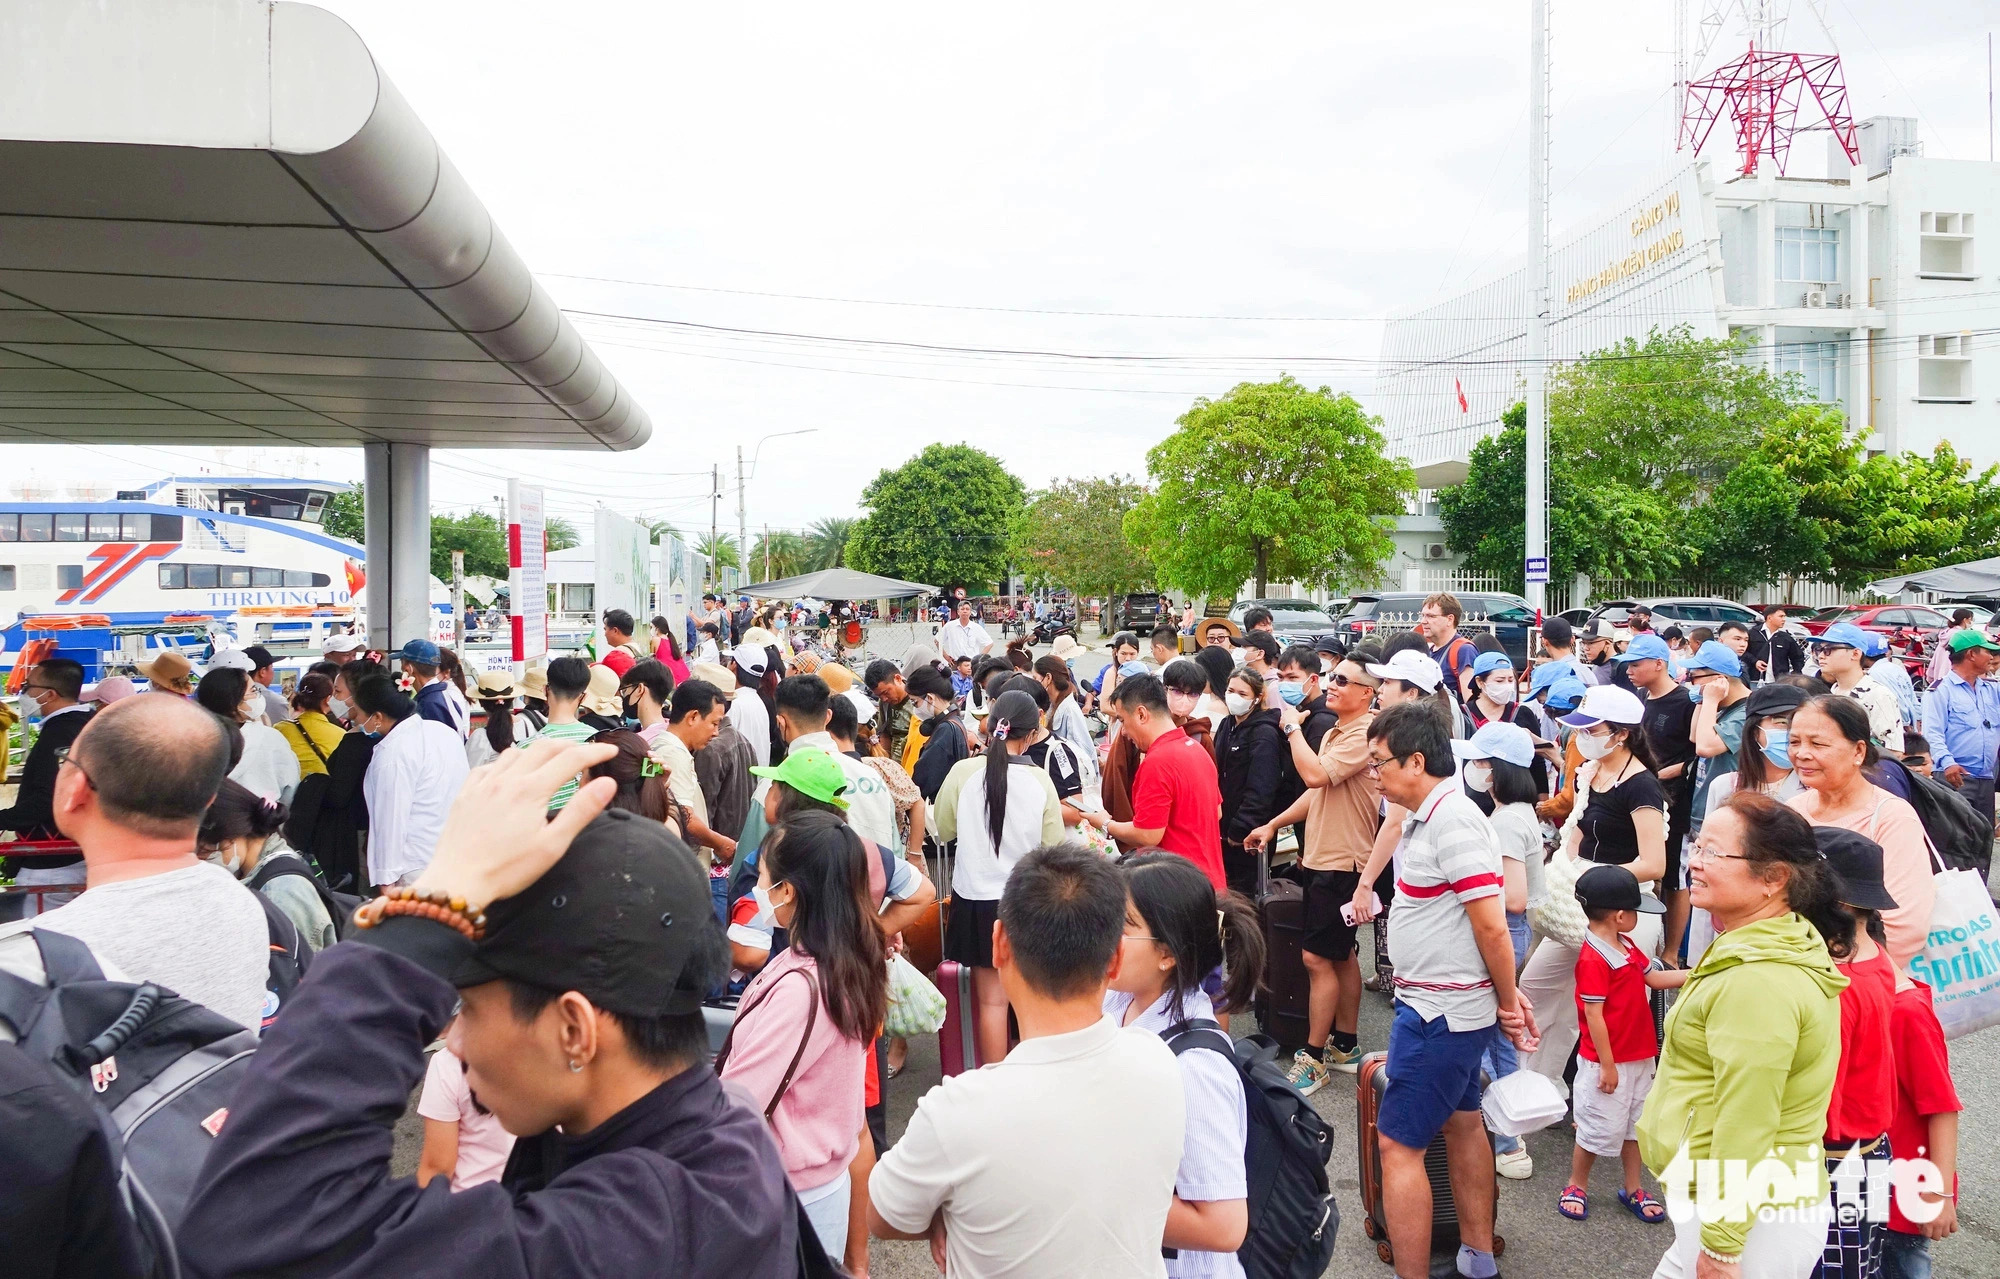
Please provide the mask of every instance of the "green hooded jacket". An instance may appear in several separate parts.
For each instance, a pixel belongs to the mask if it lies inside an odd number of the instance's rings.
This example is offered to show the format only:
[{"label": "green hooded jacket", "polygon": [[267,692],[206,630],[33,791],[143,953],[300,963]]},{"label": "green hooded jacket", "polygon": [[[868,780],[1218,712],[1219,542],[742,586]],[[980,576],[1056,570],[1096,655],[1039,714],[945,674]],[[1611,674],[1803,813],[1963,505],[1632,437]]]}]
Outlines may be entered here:
[{"label": "green hooded jacket", "polygon": [[1684,1147],[1689,1160],[1744,1161],[1749,1168],[1770,1156],[1810,1177],[1793,1179],[1794,1198],[1751,1196],[1746,1214],[1725,1214],[1702,1225],[1702,1245],[1718,1254],[1739,1254],[1759,1206],[1816,1202],[1827,1193],[1820,1145],[1840,1054],[1839,994],[1849,983],[1833,962],[1818,932],[1802,915],[1788,913],[1718,935],[1688,979],[1668,1019],[1657,1074],[1637,1129],[1641,1155],[1647,1167],[1660,1177]]}]

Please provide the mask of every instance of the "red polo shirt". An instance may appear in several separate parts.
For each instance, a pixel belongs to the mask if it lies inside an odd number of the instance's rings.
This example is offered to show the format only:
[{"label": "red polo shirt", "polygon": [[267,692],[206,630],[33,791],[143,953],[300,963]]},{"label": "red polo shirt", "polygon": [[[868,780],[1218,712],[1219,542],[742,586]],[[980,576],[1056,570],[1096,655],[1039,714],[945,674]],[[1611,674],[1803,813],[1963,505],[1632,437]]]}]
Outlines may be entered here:
[{"label": "red polo shirt", "polygon": [[1896,974],[1885,952],[1879,952],[1869,961],[1837,964],[1838,969],[1849,978],[1849,986],[1840,993],[1841,1048],[1824,1141],[1830,1146],[1869,1141],[1889,1130],[1897,1095],[1891,1027]]},{"label": "red polo shirt", "polygon": [[[1928,1157],[1929,1118],[1935,1114],[1960,1112],[1962,1106],[1951,1079],[1948,1049],[1933,1008],[1931,987],[1917,982],[1893,995],[1891,1030],[1897,1087],[1895,1111],[1889,1127],[1892,1152],[1898,1160]],[[1888,1228],[1905,1233],[1917,1233],[1917,1227],[1906,1218],[1892,1195]]]},{"label": "red polo shirt", "polygon": [[1158,847],[1184,856],[1201,868],[1219,891],[1226,888],[1220,835],[1221,797],[1215,764],[1205,750],[1177,727],[1161,735],[1143,755],[1132,789],[1133,825],[1143,829],[1164,829]]}]

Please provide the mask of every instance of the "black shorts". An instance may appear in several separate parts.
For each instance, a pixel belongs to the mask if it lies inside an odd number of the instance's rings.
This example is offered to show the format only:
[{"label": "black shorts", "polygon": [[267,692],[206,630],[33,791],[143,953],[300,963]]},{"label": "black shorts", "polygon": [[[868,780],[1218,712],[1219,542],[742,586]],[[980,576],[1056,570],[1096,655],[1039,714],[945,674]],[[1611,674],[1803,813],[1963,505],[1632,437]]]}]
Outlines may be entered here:
[{"label": "black shorts", "polygon": [[1345,961],[1355,954],[1357,929],[1343,920],[1342,908],[1352,902],[1361,874],[1357,871],[1301,869],[1304,879],[1304,927],[1302,945],[1304,950],[1334,961]]}]

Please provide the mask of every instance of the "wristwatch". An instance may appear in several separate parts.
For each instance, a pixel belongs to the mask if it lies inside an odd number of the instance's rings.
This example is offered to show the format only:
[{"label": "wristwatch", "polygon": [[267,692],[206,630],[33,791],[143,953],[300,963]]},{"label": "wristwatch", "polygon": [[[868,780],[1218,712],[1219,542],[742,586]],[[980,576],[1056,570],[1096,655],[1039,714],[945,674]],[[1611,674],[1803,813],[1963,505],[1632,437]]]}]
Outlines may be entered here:
[{"label": "wristwatch", "polygon": [[1300,731],[1301,725],[1297,720],[1283,725],[1283,732],[1288,735]]}]

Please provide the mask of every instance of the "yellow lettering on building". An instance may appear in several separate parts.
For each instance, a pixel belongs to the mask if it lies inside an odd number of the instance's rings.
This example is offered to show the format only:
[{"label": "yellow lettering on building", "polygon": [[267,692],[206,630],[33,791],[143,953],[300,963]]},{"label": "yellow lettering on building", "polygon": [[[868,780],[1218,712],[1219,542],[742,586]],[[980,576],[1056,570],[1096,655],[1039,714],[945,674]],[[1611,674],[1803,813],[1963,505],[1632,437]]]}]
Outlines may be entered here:
[{"label": "yellow lettering on building", "polygon": [[1598,292],[1663,260],[1685,247],[1684,231],[1677,230],[1624,256],[1602,270],[1570,285],[1565,300],[1571,305],[1590,297]]},{"label": "yellow lettering on building", "polygon": [[1630,223],[1631,234],[1636,239],[1652,228],[1671,218],[1678,217],[1680,209],[1679,193],[1671,193],[1664,200],[1641,211]]}]

